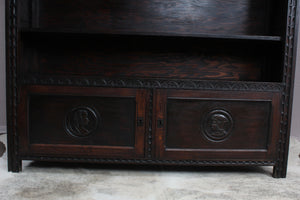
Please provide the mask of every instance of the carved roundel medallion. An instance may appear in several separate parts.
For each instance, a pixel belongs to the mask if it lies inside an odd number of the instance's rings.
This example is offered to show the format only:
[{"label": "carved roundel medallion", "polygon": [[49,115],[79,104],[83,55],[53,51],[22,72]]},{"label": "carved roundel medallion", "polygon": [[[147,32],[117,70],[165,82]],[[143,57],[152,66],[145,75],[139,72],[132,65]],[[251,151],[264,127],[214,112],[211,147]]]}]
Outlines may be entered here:
[{"label": "carved roundel medallion", "polygon": [[99,117],[96,111],[93,109],[89,107],[77,107],[68,112],[65,119],[65,127],[68,133],[73,136],[76,137],[85,137],[90,135],[97,129],[99,122]]},{"label": "carved roundel medallion", "polygon": [[211,111],[206,114],[202,123],[202,128],[204,136],[209,140],[215,142],[220,142],[226,140],[230,135],[232,131],[233,125],[233,120],[231,116],[227,111],[221,109],[217,109]]}]

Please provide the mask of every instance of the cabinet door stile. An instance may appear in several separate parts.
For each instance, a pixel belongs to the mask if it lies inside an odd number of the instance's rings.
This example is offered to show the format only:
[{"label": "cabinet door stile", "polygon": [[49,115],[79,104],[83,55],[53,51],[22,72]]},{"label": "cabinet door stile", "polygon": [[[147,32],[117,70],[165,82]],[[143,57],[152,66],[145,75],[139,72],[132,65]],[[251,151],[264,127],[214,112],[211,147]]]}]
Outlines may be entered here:
[{"label": "cabinet door stile", "polygon": [[161,90],[155,90],[154,95],[154,123],[156,150],[156,156],[157,158],[161,158],[161,155],[164,150],[164,145],[163,141],[165,140],[163,132],[164,133],[166,129],[165,125],[166,117],[165,112],[166,114],[166,103],[167,97],[166,93]]}]

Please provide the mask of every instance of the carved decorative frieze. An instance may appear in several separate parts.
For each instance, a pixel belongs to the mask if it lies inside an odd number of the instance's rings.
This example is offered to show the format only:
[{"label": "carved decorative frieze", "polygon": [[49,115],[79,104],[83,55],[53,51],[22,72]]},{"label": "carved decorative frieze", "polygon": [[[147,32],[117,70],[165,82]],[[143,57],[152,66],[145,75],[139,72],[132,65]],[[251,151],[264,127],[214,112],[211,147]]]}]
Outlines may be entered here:
[{"label": "carved decorative frieze", "polygon": [[7,101],[8,125],[7,129],[8,135],[8,147],[9,145],[8,152],[8,171],[19,171],[21,166],[20,165],[20,161],[18,158],[18,144],[17,121],[17,93],[18,95],[17,88],[17,43],[18,39],[17,20],[17,0],[8,0],[7,3],[7,27],[6,25],[7,31],[7,40],[6,38],[7,44],[7,66],[6,70],[7,80]]},{"label": "carved decorative frieze", "polygon": [[275,162],[271,161],[238,161],[234,160],[230,161],[221,161],[209,160],[205,161],[197,160],[162,160],[140,159],[113,159],[91,158],[87,158],[65,157],[48,157],[43,156],[39,157],[23,157],[23,159],[31,160],[52,161],[65,161],[78,162],[109,163],[118,164],[122,163],[133,164],[141,164],[139,165],[148,164],[173,165],[191,165],[218,166],[223,166],[225,165],[230,166],[234,166],[238,165],[243,166],[273,166]]},{"label": "carved decorative frieze", "polygon": [[117,87],[140,88],[154,88],[177,89],[204,90],[243,91],[252,91],[265,92],[263,91],[279,92],[283,89],[283,85],[279,83],[267,82],[249,82],[227,81],[192,80],[162,79],[120,79],[98,78],[82,78],[76,77],[72,78],[66,77],[45,77],[31,76],[27,76],[22,79],[22,84],[30,84],[53,85],[79,86],[110,87]]}]

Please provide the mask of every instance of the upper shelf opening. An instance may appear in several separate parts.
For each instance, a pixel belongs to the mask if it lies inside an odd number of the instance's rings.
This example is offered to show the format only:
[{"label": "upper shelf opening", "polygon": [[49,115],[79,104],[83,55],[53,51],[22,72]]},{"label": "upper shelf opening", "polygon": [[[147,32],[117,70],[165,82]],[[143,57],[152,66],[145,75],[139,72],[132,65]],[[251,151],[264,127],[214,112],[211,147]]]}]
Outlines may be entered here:
[{"label": "upper shelf opening", "polygon": [[19,16],[21,16],[19,28],[38,30],[52,32],[121,34],[132,35],[171,36],[234,39],[263,40],[280,41],[285,31],[286,14],[282,8],[285,6],[285,1],[277,0],[200,0],[186,1],[188,0],[138,0],[108,0],[102,1],[80,0],[45,0],[39,1],[25,0],[19,2],[21,9]]}]

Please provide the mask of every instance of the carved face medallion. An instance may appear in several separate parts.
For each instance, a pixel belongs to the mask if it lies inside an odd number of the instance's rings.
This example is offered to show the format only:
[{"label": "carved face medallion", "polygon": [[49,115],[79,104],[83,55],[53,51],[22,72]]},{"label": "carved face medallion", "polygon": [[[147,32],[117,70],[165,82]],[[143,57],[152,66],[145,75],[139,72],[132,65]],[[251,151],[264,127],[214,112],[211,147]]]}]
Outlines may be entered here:
[{"label": "carved face medallion", "polygon": [[215,110],[212,110],[206,114],[202,123],[202,128],[204,136],[210,141],[219,142],[226,140],[230,135],[233,127],[233,120],[231,116],[227,111],[219,109]]},{"label": "carved face medallion", "polygon": [[71,110],[71,111],[67,113],[65,121],[65,127],[68,133],[73,136],[78,137],[85,137],[90,135],[96,130],[99,123],[99,119],[96,111],[89,107],[78,107]]}]

